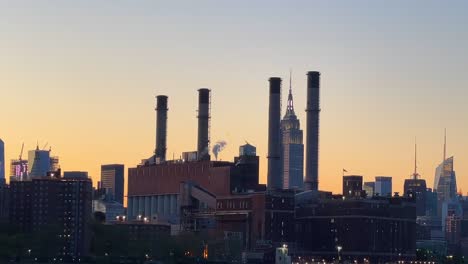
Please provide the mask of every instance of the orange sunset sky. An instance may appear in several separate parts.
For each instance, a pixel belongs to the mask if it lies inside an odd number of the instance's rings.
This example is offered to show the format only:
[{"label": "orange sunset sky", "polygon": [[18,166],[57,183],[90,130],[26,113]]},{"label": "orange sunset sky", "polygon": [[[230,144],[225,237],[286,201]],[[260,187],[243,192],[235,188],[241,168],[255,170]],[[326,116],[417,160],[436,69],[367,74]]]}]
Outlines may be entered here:
[{"label": "orange sunset sky", "polygon": [[154,152],[155,136],[155,95],[169,95],[168,132],[168,157],[179,157],[182,151],[196,150],[196,131],[197,89],[203,87],[212,89],[211,141],[226,140],[228,145],[220,155],[221,160],[232,160],[238,153],[238,147],[246,141],[256,146],[261,159],[261,182],[266,183],[267,127],[268,107],[268,78],[274,76],[283,77],[283,107],[288,87],[289,69],[293,71],[293,89],[296,113],[305,129],[306,71],[321,71],[320,189],[341,192],[341,177],[343,167],[351,174],[363,175],[366,182],[378,175],[393,176],[393,191],[403,191],[403,181],[413,173],[415,136],[418,143],[418,171],[432,188],[435,168],[442,161],[444,128],[448,134],[448,155],[455,156],[458,188],[468,193],[468,88],[468,40],[466,2],[456,1],[449,5],[439,1],[392,1],[384,6],[382,1],[330,2],[298,1],[231,1],[164,2],[150,1],[52,1],[46,2],[32,1],[0,2],[0,136],[5,142],[7,166],[10,159],[17,158],[23,141],[27,151],[48,142],[54,155],[60,156],[61,169],[65,171],[76,170],[88,171],[95,182],[100,178],[100,164],[123,163],[127,168],[135,166]]}]

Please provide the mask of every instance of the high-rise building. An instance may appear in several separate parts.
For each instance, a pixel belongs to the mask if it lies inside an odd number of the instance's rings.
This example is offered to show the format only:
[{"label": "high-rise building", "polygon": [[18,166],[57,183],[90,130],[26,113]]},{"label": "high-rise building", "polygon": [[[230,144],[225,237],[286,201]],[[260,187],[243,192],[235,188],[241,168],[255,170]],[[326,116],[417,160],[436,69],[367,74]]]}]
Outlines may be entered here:
[{"label": "high-rise building", "polygon": [[101,188],[106,189],[106,193],[110,195],[113,200],[123,204],[124,198],[124,164],[112,164],[108,165],[101,165]]},{"label": "high-rise building", "polygon": [[404,183],[404,195],[411,195],[415,196],[416,202],[416,212],[417,216],[426,216],[426,194],[427,188],[425,180],[420,178],[420,174],[417,171],[417,148],[415,144],[415,156],[414,171],[412,175],[411,179],[406,179]]},{"label": "high-rise building", "polygon": [[392,177],[384,176],[376,176],[375,179],[375,188],[374,192],[375,194],[379,194],[379,196],[392,196]]},{"label": "high-rise building", "polygon": [[0,184],[4,183],[5,181],[5,154],[4,143],[0,138]]},{"label": "high-rise building", "polygon": [[0,223],[3,223],[8,221],[9,213],[9,204],[10,192],[9,185],[5,184],[0,184]]},{"label": "high-rise building", "polygon": [[454,157],[449,158],[444,160],[436,169],[435,179],[434,184],[434,189],[437,190],[438,196],[439,201],[443,202],[444,201],[450,200],[456,197],[457,186],[456,179],[456,174],[454,170]]},{"label": "high-rise building", "polygon": [[281,135],[282,145],[281,143],[282,151],[281,159],[282,167],[283,189],[302,189],[304,180],[304,155],[303,132],[300,128],[300,122],[295,113],[293,100],[291,80],[291,75],[290,78],[290,85],[286,112],[281,122]]},{"label": "high-rise building", "polygon": [[453,200],[456,196],[457,186],[456,178],[456,174],[454,170],[454,157],[446,158],[447,150],[447,137],[445,132],[444,140],[443,161],[436,169],[434,183],[434,189],[437,193],[438,204],[437,215],[440,216],[442,215],[442,207],[444,202],[449,202]]},{"label": "high-rise building", "polygon": [[50,161],[50,151],[48,150],[40,150],[38,146],[35,150],[30,150],[28,153],[28,176],[31,177],[45,177],[50,169],[51,162]]},{"label": "high-rise building", "polygon": [[351,176],[343,176],[343,187],[342,185],[343,191],[343,196],[348,197],[352,197],[356,198],[361,197],[362,193],[363,176],[353,175],[349,175]]},{"label": "high-rise building", "polygon": [[10,164],[10,181],[19,181],[24,180],[27,178],[28,174],[28,162],[27,160],[13,159]]},{"label": "high-rise building", "polygon": [[367,197],[371,197],[374,196],[375,182],[364,182],[363,189],[366,193]]},{"label": "high-rise building", "polygon": [[[59,170],[60,168],[59,161],[59,157],[57,156],[51,156],[50,158],[50,162],[49,171],[54,171],[54,172]],[[50,153],[50,150],[49,151]]]},{"label": "high-rise building", "polygon": [[84,256],[88,255],[90,237],[88,225],[91,218],[92,184],[91,179],[71,179],[38,177],[27,180],[11,182],[10,189],[10,213],[9,218],[10,224],[15,226],[22,232],[28,233],[47,232],[51,235],[56,236],[57,245],[54,245],[55,249],[49,244],[51,250],[57,250],[57,254],[70,257]]}]

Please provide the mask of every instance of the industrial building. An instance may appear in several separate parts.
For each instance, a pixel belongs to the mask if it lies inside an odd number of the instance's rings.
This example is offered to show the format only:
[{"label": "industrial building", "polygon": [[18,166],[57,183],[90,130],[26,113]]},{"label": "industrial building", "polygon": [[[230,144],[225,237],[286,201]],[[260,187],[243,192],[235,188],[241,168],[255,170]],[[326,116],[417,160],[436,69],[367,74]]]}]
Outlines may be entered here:
[{"label": "industrial building", "polygon": [[175,225],[181,224],[181,213],[196,210],[200,208],[216,208],[216,197],[229,195],[236,193],[261,190],[262,186],[258,184],[259,174],[259,159],[253,146],[247,145],[242,146],[240,155],[232,162],[210,160],[209,149],[210,89],[199,89],[198,133],[197,152],[187,152],[183,154],[183,159],[175,160],[166,160],[167,116],[168,105],[166,96],[158,96],[156,110],[157,123],[155,155],[145,160],[135,168],[128,168],[128,204],[127,215],[128,219],[133,220],[139,217],[146,217],[152,221],[165,222]]}]

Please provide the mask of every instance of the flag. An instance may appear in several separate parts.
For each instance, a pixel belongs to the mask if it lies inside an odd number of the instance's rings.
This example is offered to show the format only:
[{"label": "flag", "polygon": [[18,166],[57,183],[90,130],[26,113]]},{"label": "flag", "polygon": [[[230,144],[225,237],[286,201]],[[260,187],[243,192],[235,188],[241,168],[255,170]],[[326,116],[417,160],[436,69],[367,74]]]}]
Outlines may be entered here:
[{"label": "flag", "polygon": [[347,173],[348,171],[346,169],[342,169],[344,170],[342,171]]}]

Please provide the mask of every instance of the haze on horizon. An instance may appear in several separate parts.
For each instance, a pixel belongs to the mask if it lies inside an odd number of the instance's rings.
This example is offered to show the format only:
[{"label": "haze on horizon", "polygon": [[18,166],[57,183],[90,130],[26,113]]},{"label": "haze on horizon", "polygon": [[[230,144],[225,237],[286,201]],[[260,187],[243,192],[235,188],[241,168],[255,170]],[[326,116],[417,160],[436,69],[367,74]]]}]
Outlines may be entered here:
[{"label": "haze on horizon", "polygon": [[204,86],[212,89],[211,141],[226,140],[228,144],[220,154],[222,160],[232,160],[238,153],[238,146],[247,141],[256,146],[261,159],[261,183],[266,181],[268,94],[268,78],[274,76],[283,77],[283,107],[286,99],[289,69],[293,69],[293,90],[296,113],[305,129],[306,71],[321,71],[320,189],[341,192],[341,177],[343,167],[351,174],[363,175],[366,182],[378,175],[392,175],[394,191],[402,191],[404,180],[413,173],[414,137],[418,142],[418,166],[420,174],[432,188],[435,168],[442,161],[444,127],[448,132],[448,156],[454,155],[458,186],[466,193],[468,189],[468,107],[466,100],[468,96],[468,32],[467,1],[355,1],[351,2],[307,1],[237,1],[233,2],[203,1],[180,1],[167,3],[154,1],[30,1],[0,1],[0,137],[5,141],[7,168],[10,159],[17,158],[23,141],[27,150],[35,148],[37,139],[41,145],[48,141],[55,155],[60,156],[61,169],[89,171],[95,184],[100,176],[100,164],[123,163],[128,169],[153,154],[155,141],[155,96],[161,94],[169,95],[168,134],[168,157],[179,157],[182,151],[196,150],[196,129],[197,89]]}]

